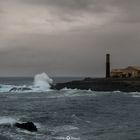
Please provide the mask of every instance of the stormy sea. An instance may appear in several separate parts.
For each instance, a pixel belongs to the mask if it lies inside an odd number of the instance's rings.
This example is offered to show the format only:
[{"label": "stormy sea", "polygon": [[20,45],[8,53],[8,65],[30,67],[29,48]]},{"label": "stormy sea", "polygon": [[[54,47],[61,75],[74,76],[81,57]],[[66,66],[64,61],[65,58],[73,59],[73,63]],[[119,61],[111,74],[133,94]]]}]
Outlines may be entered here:
[{"label": "stormy sea", "polygon": [[[37,75],[33,78],[0,78],[0,140],[140,140],[140,93],[136,92],[132,93],[127,93],[118,91],[110,92],[97,92],[89,90],[82,90],[74,89],[74,90],[65,88],[59,91],[49,89],[52,83],[68,81],[72,79],[62,78],[55,78],[51,79],[44,73]],[[16,127],[13,125],[17,122],[21,123],[26,122],[33,122],[36,126],[38,130],[37,132],[30,132]]]}]

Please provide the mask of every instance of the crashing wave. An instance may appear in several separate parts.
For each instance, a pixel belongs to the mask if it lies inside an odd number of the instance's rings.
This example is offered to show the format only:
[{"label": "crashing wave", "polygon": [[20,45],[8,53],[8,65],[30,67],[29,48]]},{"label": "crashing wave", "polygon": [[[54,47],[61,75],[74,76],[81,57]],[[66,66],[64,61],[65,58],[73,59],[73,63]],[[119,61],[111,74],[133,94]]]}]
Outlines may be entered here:
[{"label": "crashing wave", "polygon": [[34,80],[33,89],[40,90],[41,90],[45,91],[50,89],[52,84],[53,84],[53,80],[45,73],[41,73],[43,74],[37,74],[34,78]]},{"label": "crashing wave", "polygon": [[11,126],[16,123],[17,120],[14,118],[3,116],[5,117],[0,117],[0,125],[10,125]]},{"label": "crashing wave", "polygon": [[21,86],[9,85],[0,85],[0,92],[3,92],[1,93],[6,92],[44,92],[50,90],[52,83],[53,85],[53,80],[50,78],[49,77],[46,73],[43,73],[35,75],[34,79],[33,84],[29,86],[25,85]]}]

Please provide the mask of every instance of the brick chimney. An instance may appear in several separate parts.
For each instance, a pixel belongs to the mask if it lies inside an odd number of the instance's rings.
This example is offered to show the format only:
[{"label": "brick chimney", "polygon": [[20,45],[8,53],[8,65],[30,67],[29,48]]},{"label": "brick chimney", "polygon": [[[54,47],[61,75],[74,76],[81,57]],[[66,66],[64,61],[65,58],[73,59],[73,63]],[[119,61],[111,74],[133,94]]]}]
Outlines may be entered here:
[{"label": "brick chimney", "polygon": [[106,78],[110,78],[110,54],[106,54]]}]

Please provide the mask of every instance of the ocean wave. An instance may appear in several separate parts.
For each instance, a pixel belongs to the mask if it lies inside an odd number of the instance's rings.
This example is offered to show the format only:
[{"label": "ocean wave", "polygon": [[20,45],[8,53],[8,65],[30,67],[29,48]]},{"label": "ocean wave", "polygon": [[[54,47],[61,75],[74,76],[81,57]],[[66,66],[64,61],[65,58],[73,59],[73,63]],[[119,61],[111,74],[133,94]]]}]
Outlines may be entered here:
[{"label": "ocean wave", "polygon": [[49,77],[46,73],[42,73],[40,74],[35,75],[34,80],[32,85],[18,85],[20,86],[14,85],[7,85],[1,84],[0,87],[0,92],[4,93],[7,92],[44,92],[52,90],[50,89],[53,82],[54,81],[50,78]]},{"label": "ocean wave", "polygon": [[132,96],[132,97],[139,98],[140,96],[140,92],[132,92],[128,94]]},{"label": "ocean wave", "polygon": [[12,125],[10,126],[14,125],[17,121],[17,119],[15,118],[4,116],[2,117],[0,117],[0,125]]}]

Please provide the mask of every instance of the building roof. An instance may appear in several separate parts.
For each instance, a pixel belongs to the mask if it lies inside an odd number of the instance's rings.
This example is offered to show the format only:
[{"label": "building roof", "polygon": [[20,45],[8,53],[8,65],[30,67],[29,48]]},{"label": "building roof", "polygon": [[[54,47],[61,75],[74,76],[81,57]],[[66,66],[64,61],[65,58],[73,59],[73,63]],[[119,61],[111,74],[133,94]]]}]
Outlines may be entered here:
[{"label": "building roof", "polygon": [[129,66],[123,69],[112,69],[111,72],[118,73],[130,71],[134,70],[132,71],[140,71],[140,66]]},{"label": "building roof", "polygon": [[125,69],[133,69],[139,71],[140,71],[140,66],[129,66]]},{"label": "building roof", "polygon": [[111,72],[123,72],[124,69],[112,69]]}]

